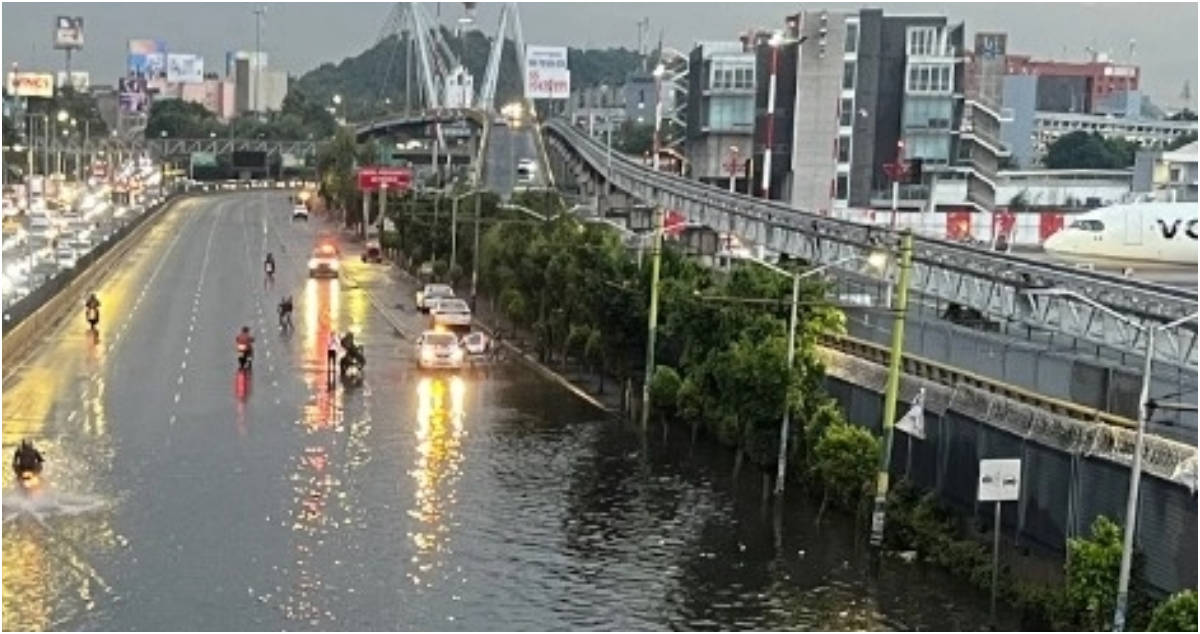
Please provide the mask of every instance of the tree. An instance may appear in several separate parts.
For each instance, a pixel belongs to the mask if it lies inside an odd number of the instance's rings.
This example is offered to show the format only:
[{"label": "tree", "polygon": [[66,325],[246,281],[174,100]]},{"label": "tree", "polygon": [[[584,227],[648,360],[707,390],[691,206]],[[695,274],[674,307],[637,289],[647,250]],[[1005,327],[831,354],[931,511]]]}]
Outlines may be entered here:
[{"label": "tree", "polygon": [[845,509],[854,510],[860,508],[859,503],[863,500],[873,478],[880,451],[880,442],[866,429],[838,420],[827,426],[813,449],[814,469],[823,484],[822,510],[831,497]]},{"label": "tree", "polygon": [[650,392],[652,407],[656,416],[665,418],[671,416],[675,411],[678,394],[682,383],[681,378],[677,371],[669,366],[659,365],[655,369],[650,382]]},{"label": "tree", "polygon": [[1148,627],[1148,631],[1159,632],[1178,632],[1195,631],[1197,623],[1197,592],[1193,589],[1187,589],[1174,594],[1155,608]]},{"label": "tree", "polygon": [[1163,148],[1168,151],[1176,150],[1184,146],[1197,141],[1197,131],[1191,131],[1174,139]]},{"label": "tree", "polygon": [[654,127],[652,123],[638,123],[627,120],[621,124],[613,140],[614,149],[622,153],[641,155],[652,151],[653,143]]},{"label": "tree", "polygon": [[1197,114],[1193,111],[1186,107],[1183,109],[1167,118],[1168,120],[1175,121],[1197,121]]},{"label": "tree", "polygon": [[1077,131],[1062,136],[1048,147],[1044,162],[1045,166],[1052,169],[1119,169],[1127,167],[1133,163],[1134,151],[1125,140],[1113,141],[1105,140],[1100,134]]},{"label": "tree", "polygon": [[1123,546],[1122,539],[1123,530],[1107,517],[1098,516],[1091,526],[1091,538],[1069,538],[1066,572],[1067,598],[1073,612],[1077,615],[1082,626],[1089,631],[1105,630],[1110,624],[1115,610],[1118,575]]},{"label": "tree", "polygon": [[151,107],[146,128],[146,137],[155,138],[164,135],[171,138],[204,138],[215,132],[224,132],[224,126],[219,123],[215,115],[201,104],[177,99],[162,99],[154,101]]}]

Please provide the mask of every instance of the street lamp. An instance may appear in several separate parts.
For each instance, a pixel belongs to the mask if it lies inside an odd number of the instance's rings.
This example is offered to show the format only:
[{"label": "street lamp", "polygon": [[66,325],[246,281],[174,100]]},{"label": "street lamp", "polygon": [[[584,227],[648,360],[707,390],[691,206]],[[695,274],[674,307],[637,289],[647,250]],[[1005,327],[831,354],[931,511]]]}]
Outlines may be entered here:
[{"label": "street lamp", "polygon": [[1122,632],[1125,627],[1132,559],[1133,542],[1136,525],[1144,443],[1145,429],[1155,405],[1149,395],[1155,343],[1155,335],[1158,331],[1174,328],[1188,322],[1197,320],[1198,314],[1194,313],[1161,325],[1149,327],[1143,325],[1091,298],[1071,290],[1059,288],[1027,289],[1021,292],[1029,296],[1043,296],[1067,298],[1085,303],[1145,333],[1147,338],[1142,380],[1138,405],[1138,417],[1124,528],[1122,555],[1119,572],[1117,599],[1113,622],[1113,631]]},{"label": "street lamp", "polygon": [[59,123],[63,123],[67,121],[70,117],[69,111],[62,109],[57,112],[56,118]]},{"label": "street lamp", "polygon": [[899,271],[895,294],[892,334],[882,425],[883,444],[876,479],[876,488],[873,504],[870,544],[877,551],[882,545],[886,514],[887,495],[889,487],[889,472],[893,435],[904,339],[904,328],[907,311],[909,281],[912,267],[913,237],[911,231],[906,229],[901,234]]},{"label": "street lamp", "polygon": [[666,71],[665,66],[660,62],[654,69],[652,74],[655,80],[655,116],[653,142],[653,149],[654,155],[652,161],[652,167],[655,172],[659,171],[660,159],[660,140],[662,113],[662,80]]}]

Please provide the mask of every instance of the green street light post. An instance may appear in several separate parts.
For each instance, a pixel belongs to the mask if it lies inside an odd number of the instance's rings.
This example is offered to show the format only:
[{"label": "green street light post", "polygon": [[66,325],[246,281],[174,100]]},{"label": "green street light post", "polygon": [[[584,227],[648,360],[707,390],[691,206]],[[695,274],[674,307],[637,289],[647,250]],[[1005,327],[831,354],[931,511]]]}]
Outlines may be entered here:
[{"label": "green street light post", "polygon": [[665,219],[664,209],[660,206],[655,207],[655,228],[652,235],[652,246],[653,256],[651,274],[650,302],[648,313],[648,328],[646,350],[646,362],[644,382],[642,388],[642,403],[640,415],[641,426],[644,433],[648,426],[650,396],[650,384],[653,374],[654,368],[659,292],[659,283],[663,242],[662,237]]},{"label": "green street light post", "polygon": [[871,526],[870,545],[876,549],[881,548],[886,518],[886,508],[889,485],[890,453],[893,442],[893,430],[899,386],[901,361],[903,353],[904,328],[907,311],[908,292],[913,246],[912,231],[904,230],[901,235],[899,274],[895,292],[896,296],[889,365],[882,424],[883,443],[877,475]]}]

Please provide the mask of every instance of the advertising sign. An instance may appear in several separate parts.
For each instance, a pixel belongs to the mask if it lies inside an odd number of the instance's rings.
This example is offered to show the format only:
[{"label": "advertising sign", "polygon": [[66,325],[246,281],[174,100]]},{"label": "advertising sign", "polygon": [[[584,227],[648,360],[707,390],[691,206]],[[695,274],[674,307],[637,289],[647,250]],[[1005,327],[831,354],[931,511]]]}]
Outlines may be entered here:
[{"label": "advertising sign", "polygon": [[[90,74],[86,71],[71,71],[69,85],[77,92],[86,92],[90,85]],[[56,75],[56,86],[60,88],[68,85],[68,79],[66,71],[58,71]]]},{"label": "advertising sign", "polygon": [[58,16],[55,20],[53,39],[55,49],[82,49],[84,40],[83,31],[83,17]]},{"label": "advertising sign", "polygon": [[411,186],[412,178],[412,173],[410,168],[385,167],[372,166],[358,169],[358,188],[362,191],[376,191],[383,187],[390,191],[399,192],[408,190]]},{"label": "advertising sign", "polygon": [[49,73],[9,72],[7,82],[7,89],[9,94],[18,97],[39,97],[48,98],[53,96],[54,88],[54,76]]},{"label": "advertising sign", "polygon": [[118,93],[121,110],[126,113],[144,113],[148,111],[149,103],[149,97],[146,77],[127,77],[118,79]]},{"label": "advertising sign", "polygon": [[157,78],[166,73],[166,44],[163,40],[147,39],[130,39],[128,43],[127,69],[129,74],[146,78]]},{"label": "advertising sign", "polygon": [[292,153],[285,153],[287,152],[281,154],[281,168],[302,168],[305,164],[303,158]]},{"label": "advertising sign", "polygon": [[570,72],[568,68],[567,48],[529,45],[526,49],[526,74],[525,83],[526,95],[533,99],[568,99],[570,92]]},{"label": "advertising sign", "polygon": [[197,55],[169,53],[167,57],[167,78],[168,82],[198,83],[203,81],[204,69],[203,58]]}]

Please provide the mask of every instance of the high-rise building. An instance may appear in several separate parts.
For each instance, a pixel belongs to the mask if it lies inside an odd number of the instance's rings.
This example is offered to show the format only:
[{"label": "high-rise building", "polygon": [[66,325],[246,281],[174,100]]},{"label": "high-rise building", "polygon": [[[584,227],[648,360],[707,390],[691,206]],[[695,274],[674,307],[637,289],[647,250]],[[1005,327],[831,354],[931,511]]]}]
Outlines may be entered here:
[{"label": "high-rise building", "polygon": [[270,70],[267,65],[268,56],[265,52],[258,53],[242,51],[226,53],[226,67],[234,83],[234,108],[237,114],[249,112],[262,112],[280,109],[287,93],[288,81],[286,72]]},{"label": "high-rise building", "polygon": [[1134,65],[1117,64],[1101,53],[1094,53],[1088,62],[1065,62],[1049,60],[1035,60],[1026,55],[1007,55],[1007,73],[1014,75],[1032,75],[1037,77],[1038,98],[1036,110],[1050,112],[1093,113],[1096,102],[1110,94],[1139,90],[1140,68]]}]

